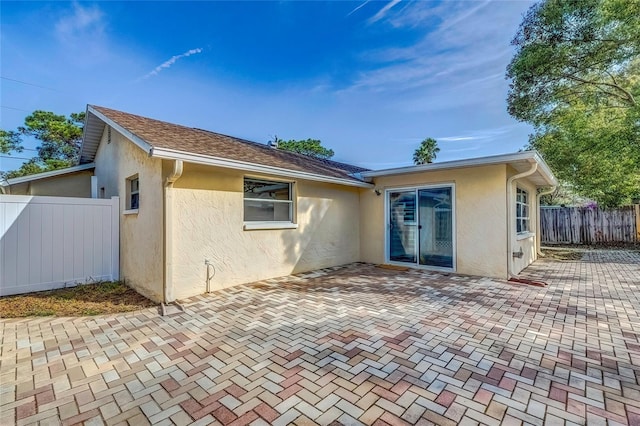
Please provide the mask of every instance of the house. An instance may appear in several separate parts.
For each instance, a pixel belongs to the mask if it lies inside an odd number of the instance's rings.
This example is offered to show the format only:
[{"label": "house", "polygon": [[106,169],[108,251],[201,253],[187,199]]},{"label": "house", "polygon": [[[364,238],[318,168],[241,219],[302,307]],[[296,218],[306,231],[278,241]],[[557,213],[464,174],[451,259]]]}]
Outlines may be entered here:
[{"label": "house", "polygon": [[91,176],[93,176],[94,166],[93,162],[63,169],[56,170],[30,175],[8,179],[4,182],[0,181],[0,193],[7,194],[46,196],[85,197],[91,197]]},{"label": "house", "polygon": [[520,271],[536,259],[539,245],[538,222],[539,189],[556,186],[554,175],[536,151],[373,171],[337,162],[312,158],[256,143],[200,129],[186,127],[97,106],[88,106],[80,162],[94,172],[90,179],[91,195],[102,198],[120,196],[120,275],[138,291],[156,301],[168,302],[234,285],[358,261],[405,266],[506,279]]}]

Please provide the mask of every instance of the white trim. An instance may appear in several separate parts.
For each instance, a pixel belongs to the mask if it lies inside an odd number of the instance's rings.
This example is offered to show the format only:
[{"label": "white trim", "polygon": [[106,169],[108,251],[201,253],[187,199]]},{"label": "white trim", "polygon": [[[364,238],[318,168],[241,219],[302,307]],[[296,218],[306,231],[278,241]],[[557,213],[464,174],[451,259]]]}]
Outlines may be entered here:
[{"label": "white trim", "polygon": [[[123,127],[116,122],[110,119],[102,113],[93,108],[93,106],[89,105],[87,107],[87,112],[92,114],[102,121],[107,125],[111,127],[129,139],[135,144],[146,152],[150,153],[153,147],[147,142],[133,133]],[[81,153],[83,147],[81,147]]]},{"label": "white trim", "polygon": [[550,186],[557,185],[557,180],[546,163],[537,151],[525,151],[516,153],[473,158],[435,163],[430,163],[422,165],[360,172],[359,175],[363,178],[371,178],[375,177],[393,175],[458,168],[499,164],[525,160],[530,161],[537,162],[542,172],[541,174],[549,184]]},{"label": "white trim", "polygon": [[244,222],[243,230],[265,230],[288,229],[298,229],[298,223],[286,222],[257,221],[255,222]]},{"label": "white trim", "polygon": [[0,184],[0,185],[4,186],[8,186],[27,182],[35,180],[43,179],[72,173],[86,170],[95,168],[95,164],[91,163],[85,164],[51,171],[25,176],[8,179]]},{"label": "white trim", "polygon": [[139,209],[128,209],[123,211],[123,215],[137,215],[139,213]]},{"label": "white trim", "polygon": [[516,235],[516,240],[518,241],[526,239],[533,237],[537,236],[536,235],[534,232],[526,231],[528,232],[524,232],[518,233]]},{"label": "white trim", "polygon": [[264,174],[309,180],[351,186],[366,188],[374,188],[373,184],[352,179],[340,178],[325,176],[307,172],[298,171],[282,168],[217,157],[163,148],[152,148],[150,155],[152,157],[186,161],[192,163],[201,164]]},{"label": "white trim", "polygon": [[[384,218],[384,260],[386,264],[443,272],[454,273],[457,271],[457,241],[456,226],[457,218],[456,195],[455,182],[448,182],[446,183],[440,183],[417,186],[385,188],[384,197],[384,207],[385,211]],[[419,233],[420,219],[418,207],[418,191],[422,189],[435,188],[442,188],[444,187],[451,188],[452,216],[452,268],[447,268],[420,264],[419,254]],[[389,233],[390,224],[389,209],[389,193],[396,191],[414,192],[416,197],[416,234],[415,245],[416,263],[395,262],[390,260]]]}]

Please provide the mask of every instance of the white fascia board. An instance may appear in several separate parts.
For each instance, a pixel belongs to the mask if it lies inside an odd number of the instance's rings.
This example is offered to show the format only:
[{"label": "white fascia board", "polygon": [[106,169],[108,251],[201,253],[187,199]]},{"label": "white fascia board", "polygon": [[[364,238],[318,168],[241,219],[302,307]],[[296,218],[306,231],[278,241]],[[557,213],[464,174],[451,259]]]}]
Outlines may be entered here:
[{"label": "white fascia board", "polygon": [[538,164],[538,172],[542,171],[542,173],[549,186],[557,186],[558,182],[555,176],[548,165],[537,151],[532,151],[536,153],[534,157]]},{"label": "white fascia board", "polygon": [[1,184],[4,186],[13,185],[27,182],[42,179],[58,176],[90,169],[95,168],[95,163],[88,163],[82,165],[46,172],[25,176],[8,179]]},{"label": "white fascia board", "polygon": [[150,154],[153,146],[146,141],[123,127],[103,114],[96,110],[92,106],[88,106],[87,111],[94,115],[112,128],[120,133],[132,141],[136,145],[142,149],[146,152]]},{"label": "white fascia board", "polygon": [[542,170],[545,179],[552,186],[558,184],[548,165],[544,161],[537,151],[525,151],[516,153],[482,157],[467,159],[450,161],[439,163],[431,163],[423,165],[361,172],[362,178],[370,178],[384,176],[413,173],[415,173],[469,167],[499,164],[504,164],[516,161],[522,161],[537,162]]},{"label": "white fascia board", "polygon": [[153,148],[150,155],[153,157],[174,160],[181,160],[192,163],[214,166],[251,172],[301,179],[351,186],[366,188],[373,188],[372,184],[365,182],[348,179],[338,178],[325,176],[312,173],[297,171],[276,167],[210,156],[162,148]]}]

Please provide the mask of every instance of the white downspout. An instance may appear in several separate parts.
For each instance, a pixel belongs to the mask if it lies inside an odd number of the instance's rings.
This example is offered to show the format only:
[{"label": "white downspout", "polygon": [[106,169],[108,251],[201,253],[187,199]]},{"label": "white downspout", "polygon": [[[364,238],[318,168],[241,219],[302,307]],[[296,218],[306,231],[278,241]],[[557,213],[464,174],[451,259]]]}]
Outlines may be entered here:
[{"label": "white downspout", "polygon": [[537,194],[536,198],[537,214],[536,242],[536,248],[538,256],[542,256],[541,247],[541,215],[540,200],[541,196],[550,194],[554,192],[557,186],[553,186],[549,189],[541,192]]},{"label": "white downspout", "polygon": [[173,258],[173,243],[172,239],[173,209],[172,191],[173,185],[181,176],[183,172],[183,160],[174,160],[173,169],[165,181],[164,190],[164,245],[164,260],[163,300],[165,304],[173,301],[173,294],[172,290],[173,280],[172,274],[173,270],[172,264]]},{"label": "white downspout", "polygon": [[510,279],[516,275],[513,272],[513,260],[514,232],[515,217],[513,216],[512,187],[514,181],[531,175],[536,172],[538,165],[537,161],[531,165],[530,169],[521,173],[510,177],[507,181],[506,189],[507,209],[507,217],[508,223],[507,230],[508,244],[507,248],[508,266],[507,270],[508,274],[507,279]]}]

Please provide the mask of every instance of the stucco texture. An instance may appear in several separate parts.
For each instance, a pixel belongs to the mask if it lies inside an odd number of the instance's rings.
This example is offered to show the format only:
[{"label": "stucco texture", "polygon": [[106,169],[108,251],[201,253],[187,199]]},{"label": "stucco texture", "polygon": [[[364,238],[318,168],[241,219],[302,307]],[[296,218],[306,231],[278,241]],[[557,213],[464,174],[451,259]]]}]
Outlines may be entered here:
[{"label": "stucco texture", "polygon": [[[512,272],[516,275],[537,259],[537,245],[536,236],[538,224],[538,209],[536,193],[538,189],[524,178],[514,182],[511,191],[511,198],[513,200],[513,216],[511,221],[513,232],[513,243],[512,252],[515,253],[522,251],[522,257],[513,257]],[[515,218],[516,216],[515,203],[517,188],[520,188],[528,192],[529,196],[530,226],[530,231],[526,233],[516,234]],[[514,170],[508,167],[508,173],[509,177],[518,173]]]},{"label": "stucco texture", "polygon": [[506,200],[506,184],[507,174],[505,165],[493,165],[453,170],[416,173],[374,178],[374,185],[382,193],[378,197],[374,190],[360,189],[360,213],[361,261],[375,263],[385,263],[385,234],[387,226],[385,220],[385,190],[390,188],[413,187],[438,184],[455,184],[455,211],[454,215],[455,227],[456,259],[455,271],[458,273],[503,278],[507,277],[507,230],[505,224],[507,219]]},{"label": "stucco texture", "polygon": [[94,171],[88,170],[84,170],[73,173],[36,180],[19,184],[11,185],[10,189],[10,193],[14,195],[49,196],[74,197],[88,198],[91,197],[91,177]]},{"label": "stucco texture", "polygon": [[[215,275],[210,281],[210,291],[243,283],[354,262],[360,260],[359,215],[359,195],[357,189],[329,184],[300,180],[294,181],[295,210],[294,219],[298,229],[243,230],[243,172],[185,163],[182,176],[174,185],[170,199],[174,203],[170,230],[173,243],[171,269],[173,296],[178,299],[206,292],[207,270],[204,260],[209,260],[215,269]],[[257,176],[252,173],[251,177],[277,180],[277,176]],[[213,276],[213,268],[208,273]]]},{"label": "stucco texture", "polygon": [[[120,277],[128,284],[144,295],[155,301],[161,301],[163,297],[163,195],[162,164],[161,160],[149,158],[145,152],[116,131],[111,131],[111,142],[108,141],[108,127],[106,126],[95,160],[95,174],[97,178],[98,194],[104,187],[104,197],[120,196]],[[127,199],[126,178],[138,174],[140,186],[140,206],[136,214],[125,214]]]}]

